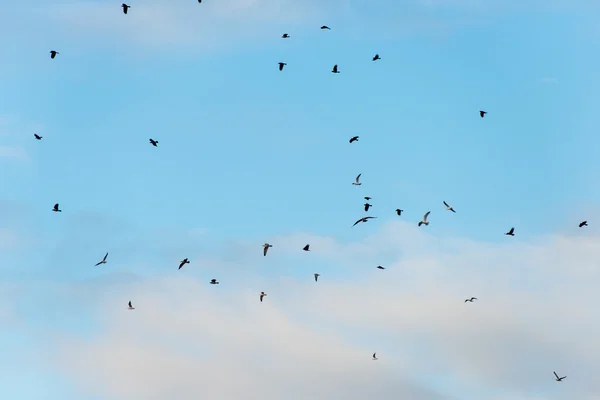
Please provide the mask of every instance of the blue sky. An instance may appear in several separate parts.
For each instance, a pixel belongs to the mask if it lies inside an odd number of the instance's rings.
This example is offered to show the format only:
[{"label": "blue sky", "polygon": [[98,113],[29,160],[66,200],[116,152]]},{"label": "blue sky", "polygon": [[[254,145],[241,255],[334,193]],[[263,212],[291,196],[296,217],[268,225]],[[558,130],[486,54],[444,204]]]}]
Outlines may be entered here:
[{"label": "blue sky", "polygon": [[[441,243],[443,237],[482,242],[498,250],[509,240],[537,244],[549,235],[582,236],[576,224],[587,218],[593,235],[600,190],[596,177],[597,115],[599,57],[593,50],[599,33],[593,16],[600,6],[592,2],[540,2],[484,1],[387,1],[367,5],[357,1],[297,2],[268,0],[213,2],[178,1],[168,9],[164,1],[131,2],[128,16],[121,13],[120,2],[6,2],[0,24],[3,41],[0,111],[0,238],[0,274],[14,321],[1,335],[3,390],[22,399],[96,399],[91,391],[78,392],[68,373],[61,373],[50,355],[20,357],[28,349],[54,347],[54,336],[97,337],[108,328],[91,310],[100,310],[95,294],[119,293],[129,300],[125,287],[159,279],[178,279],[177,262],[187,256],[193,261],[183,272],[204,283],[210,278],[247,280],[234,288],[256,292],[253,279],[289,284],[318,270],[350,286],[364,278],[360,269],[341,267],[355,263],[394,265],[411,249],[378,247],[374,255],[364,248],[375,238],[381,238],[390,223],[406,222],[402,229],[412,229],[429,209],[431,225],[422,228],[439,249],[441,261],[450,258],[456,242]],[[441,393],[466,399],[514,393],[485,382],[474,392],[464,391],[469,380],[436,384],[422,377],[413,377]],[[337,250],[323,257],[314,246],[312,254],[277,254],[278,247],[294,246],[315,237]],[[373,196],[371,214],[379,218],[352,228],[353,222],[364,215],[363,196]],[[276,245],[263,261],[260,247],[265,241]],[[107,251],[111,253],[107,266],[92,268]],[[502,235],[512,226],[517,227],[515,239]],[[546,400],[573,395],[551,391]],[[455,207],[456,215],[444,210],[443,199]],[[62,214],[50,212],[55,202],[61,203]],[[53,48],[61,53],[52,61],[47,53]],[[350,184],[362,172],[362,187]],[[340,249],[349,249],[351,256],[339,258]],[[159,140],[158,149],[148,144],[148,138]],[[282,73],[276,68],[279,61],[288,63]],[[33,393],[32,380],[45,390]],[[303,257],[315,268],[306,272]],[[358,143],[347,143],[353,135],[360,135]],[[43,135],[43,141],[34,141],[33,132]],[[393,212],[398,207],[405,211],[400,218]],[[342,73],[329,73],[336,63]],[[226,266],[248,264],[243,270]],[[376,52],[383,60],[370,61]],[[477,111],[489,111],[482,120]],[[50,328],[56,334],[39,335]],[[331,31],[317,29],[325,23]]]}]

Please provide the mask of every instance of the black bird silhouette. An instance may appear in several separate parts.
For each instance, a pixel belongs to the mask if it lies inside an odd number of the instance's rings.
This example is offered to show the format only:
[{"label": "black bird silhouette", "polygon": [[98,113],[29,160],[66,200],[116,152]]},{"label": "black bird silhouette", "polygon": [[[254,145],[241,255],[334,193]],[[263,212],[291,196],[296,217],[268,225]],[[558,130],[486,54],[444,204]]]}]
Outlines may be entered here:
[{"label": "black bird silhouette", "polygon": [[368,217],[364,217],[355,222],[353,226],[354,226],[361,222],[368,222],[369,219],[378,218],[376,217],[366,216]]},{"label": "black bird silhouette", "polygon": [[40,140],[42,139],[42,136],[37,135],[39,134],[34,133],[34,135],[35,139]]},{"label": "black bird silhouette", "polygon": [[368,203],[365,203],[364,206],[365,211],[368,211],[370,207],[371,207],[373,206]]},{"label": "black bird silhouette", "polygon": [[334,66],[331,72],[334,73],[340,73],[339,69],[338,71],[338,66],[337,64],[335,65]]},{"label": "black bird silhouette", "polygon": [[201,3],[202,1],[203,0],[198,0],[198,3]]},{"label": "black bird silhouette", "polygon": [[106,264],[107,262],[107,257],[109,253],[107,252],[101,261],[94,265],[97,266],[102,264]]},{"label": "black bird silhouette", "polygon": [[554,379],[559,382],[560,382],[568,376],[560,377],[558,376],[554,370],[553,372],[556,378]]},{"label": "black bird silhouette", "polygon": [[182,268],[185,264],[186,264],[191,262],[187,259],[189,258],[186,258],[184,259],[180,262],[178,270]]},{"label": "black bird silhouette", "polygon": [[281,62],[277,63],[279,64],[279,70],[282,71],[285,65],[288,65],[285,63]]},{"label": "black bird silhouette", "polygon": [[368,201],[372,199],[373,198],[367,196],[365,197],[363,198]]},{"label": "black bird silhouette", "polygon": [[149,143],[153,145],[155,147],[157,147],[157,145],[159,142],[151,138],[149,139]]},{"label": "black bird silhouette", "polygon": [[210,284],[219,284],[219,282],[215,279],[211,279]]},{"label": "black bird silhouette", "polygon": [[349,143],[354,143],[352,142],[358,141],[359,137],[360,136],[353,136],[349,141]]},{"label": "black bird silhouette", "polygon": [[282,36],[282,38],[289,38],[290,36],[286,33],[285,32]]},{"label": "black bird silhouette", "polygon": [[261,292],[260,295],[260,302],[264,302],[263,301],[264,296],[268,296],[267,295],[265,292]]},{"label": "black bird silhouette", "polygon": [[483,118],[487,112],[485,111],[479,111],[481,118]]},{"label": "black bird silhouette", "polygon": [[473,302],[473,300],[477,300],[477,299],[476,297],[472,297],[469,299],[465,299],[465,302]]},{"label": "black bird silhouette", "polygon": [[59,209],[59,203],[56,203],[54,206],[52,211],[57,212],[61,212],[63,211]]},{"label": "black bird silhouette", "polygon": [[128,13],[128,8],[129,10],[130,6],[124,3],[121,6],[123,10],[123,13],[126,14]]},{"label": "black bird silhouette", "polygon": [[328,26],[324,25],[319,29],[325,29],[330,30],[330,28]]},{"label": "black bird silhouette", "polygon": [[395,210],[398,216],[401,216],[401,213],[404,211],[400,209],[397,209]]},{"label": "black bird silhouette", "polygon": [[384,270],[385,268],[381,266],[377,266],[377,270],[378,269]]},{"label": "black bird silhouette", "polygon": [[512,228],[506,233],[504,234],[507,235],[514,236],[514,232],[515,228],[514,227],[510,227]]},{"label": "black bird silhouette", "polygon": [[582,221],[579,225],[580,228],[584,226],[588,226],[587,221]]},{"label": "black bird silhouette", "polygon": [[305,246],[304,246],[303,250],[306,251],[311,251],[309,249],[310,245],[308,244]]},{"label": "black bird silhouette", "polygon": [[317,273],[314,273],[314,278],[316,283],[318,281],[318,277],[321,275]]},{"label": "black bird silhouette", "polygon": [[376,54],[373,58],[372,60],[374,61],[379,60],[381,59],[379,55],[380,54]]},{"label": "black bird silhouette", "polygon": [[56,50],[52,50],[51,49],[50,54],[51,59],[54,59],[59,52],[55,51]]}]

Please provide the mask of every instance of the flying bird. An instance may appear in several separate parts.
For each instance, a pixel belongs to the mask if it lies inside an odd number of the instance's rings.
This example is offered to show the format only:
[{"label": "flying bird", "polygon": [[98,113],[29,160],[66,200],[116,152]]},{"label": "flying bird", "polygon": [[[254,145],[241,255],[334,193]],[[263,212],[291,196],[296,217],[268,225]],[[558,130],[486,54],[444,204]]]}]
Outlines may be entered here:
[{"label": "flying bird", "polygon": [[268,295],[266,293],[261,291],[260,296],[260,302],[263,302],[263,297]]},{"label": "flying bird", "polygon": [[360,136],[353,136],[349,141],[349,143],[353,143],[354,141],[358,141],[359,137]]},{"label": "flying bird", "polygon": [[418,224],[419,228],[422,225],[429,225],[429,221],[428,223],[427,219],[430,213],[430,211],[428,211],[424,216],[422,222],[421,220]]},{"label": "flying bird", "polygon": [[354,226],[361,222],[368,222],[368,219],[378,218],[376,217],[366,216],[368,217],[364,217],[355,222],[353,226]]},{"label": "flying bird", "polygon": [[376,267],[378,269],[383,270],[386,268],[380,265]]},{"label": "flying bird", "polygon": [[363,198],[368,201],[372,199],[373,198],[367,196],[365,197]]},{"label": "flying bird", "polygon": [[281,72],[286,64],[287,66],[287,64],[283,62],[279,62],[278,65],[279,63],[279,69]]},{"label": "flying bird", "polygon": [[133,310],[136,309],[132,306],[132,302],[130,300],[128,304],[128,308],[129,310]]},{"label": "flying bird", "polygon": [[378,360],[377,356],[376,358],[376,353],[373,353],[372,360]]},{"label": "flying bird", "polygon": [[327,26],[323,25],[320,29],[325,29],[329,30],[331,29]]},{"label": "flying bird", "polygon": [[506,233],[504,234],[507,235],[514,236],[514,232],[515,228],[514,227],[510,227],[512,228]]},{"label": "flying bird", "polygon": [[469,299],[465,299],[465,302],[473,302],[473,300],[477,300],[477,299],[476,297],[472,297]]},{"label": "flying bird", "polygon": [[480,117],[483,118],[487,112],[485,111],[479,111]]},{"label": "flying bird", "polygon": [[318,277],[321,275],[317,273],[314,273],[314,278],[316,283],[318,281]]},{"label": "flying bird", "polygon": [[351,183],[354,185],[361,185],[360,181],[359,180],[362,174],[361,172],[357,177],[356,176],[355,182]]},{"label": "flying bird", "polygon": [[457,212],[449,205],[444,200],[443,202],[446,207],[446,209],[455,213]]},{"label": "flying bird", "polygon": [[368,203],[365,203],[364,206],[365,211],[368,211],[371,206],[372,208],[372,205]]},{"label": "flying bird", "polygon": [[555,380],[559,382],[560,382],[568,376],[560,377],[558,376],[555,371],[553,371],[556,378]]},{"label": "flying bird", "polygon": [[54,59],[59,52],[55,51],[56,50],[52,50],[51,49],[50,54],[51,59]]},{"label": "flying bird", "polygon": [[290,36],[286,33],[285,32],[282,36],[282,38],[289,38]]},{"label": "flying bird", "polygon": [[587,221],[582,221],[579,225],[580,228],[584,226],[588,226]]},{"label": "flying bird", "polygon": [[149,143],[155,147],[157,147],[157,145],[159,142],[151,138],[149,139]]},{"label": "flying bird", "polygon": [[398,216],[401,216],[401,213],[404,211],[400,209],[397,209],[395,210]]},{"label": "flying bird", "polygon": [[379,55],[380,54],[376,54],[373,58],[373,59],[371,60],[376,61],[381,59]]},{"label": "flying bird", "polygon": [[263,246],[263,255],[266,256],[268,251],[269,247],[273,247],[273,246],[267,243],[266,242]]},{"label": "flying bird", "polygon": [[179,270],[186,264],[190,263],[191,262],[187,259],[189,258],[184,258],[180,263],[178,269]]},{"label": "flying bird", "polygon": [[94,265],[97,266],[102,264],[106,264],[107,262],[107,261],[108,251],[101,261]]},{"label": "flying bird", "polygon": [[129,10],[130,6],[124,3],[121,6],[123,10],[123,13],[126,14],[128,13],[128,8]]},{"label": "flying bird", "polygon": [[55,212],[61,212],[63,211],[59,209],[59,203],[56,203],[53,208],[52,211]]},{"label": "flying bird", "polygon": [[308,244],[305,246],[304,246],[303,250],[306,251],[311,251],[309,249],[310,245]]},{"label": "flying bird", "polygon": [[34,134],[35,139],[40,140],[43,138],[43,137],[35,133]]},{"label": "flying bird", "polygon": [[331,72],[334,73],[340,73],[339,69],[338,71],[338,66],[339,65],[335,64]]},{"label": "flying bird", "polygon": [[211,279],[210,284],[215,285],[215,284],[219,284],[219,282],[215,279]]}]

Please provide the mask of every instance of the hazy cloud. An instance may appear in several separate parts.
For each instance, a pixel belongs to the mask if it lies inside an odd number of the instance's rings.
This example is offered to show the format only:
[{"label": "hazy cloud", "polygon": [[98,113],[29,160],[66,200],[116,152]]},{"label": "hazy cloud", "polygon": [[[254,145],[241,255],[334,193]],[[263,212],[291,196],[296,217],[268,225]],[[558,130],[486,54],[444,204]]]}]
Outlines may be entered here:
[{"label": "hazy cloud", "polygon": [[29,158],[26,152],[22,147],[16,146],[0,146],[0,158],[4,158],[21,161],[29,161]]}]

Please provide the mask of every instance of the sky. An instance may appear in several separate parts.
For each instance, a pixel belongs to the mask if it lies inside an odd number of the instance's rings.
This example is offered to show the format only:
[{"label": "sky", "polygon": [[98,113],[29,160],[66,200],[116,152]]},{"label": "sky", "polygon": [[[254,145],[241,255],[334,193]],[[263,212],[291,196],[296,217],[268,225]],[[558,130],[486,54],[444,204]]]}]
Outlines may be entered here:
[{"label": "sky", "polygon": [[[203,0],[129,0],[129,14],[123,15],[120,1],[23,1],[2,3],[0,73],[0,395],[21,400],[186,400],[190,399],[341,400],[410,398],[416,400],[598,400],[600,385],[594,374],[600,368],[599,325],[595,294],[600,280],[598,150],[599,57],[595,51],[600,34],[596,18],[600,3],[586,0],[414,0],[367,2],[355,0]],[[378,217],[353,227],[353,222],[366,215]],[[416,226],[428,210],[430,226]],[[107,265],[94,266],[109,251]],[[179,261],[187,257],[191,262],[178,271]],[[555,382],[553,371],[569,378]],[[364,213],[365,195],[373,207]],[[274,245],[263,257],[264,242]],[[351,184],[360,172],[362,186]],[[58,201],[62,213],[50,211]],[[503,234],[515,226],[514,238]],[[443,200],[457,211],[446,211]],[[329,72],[338,63],[340,74]]]}]

